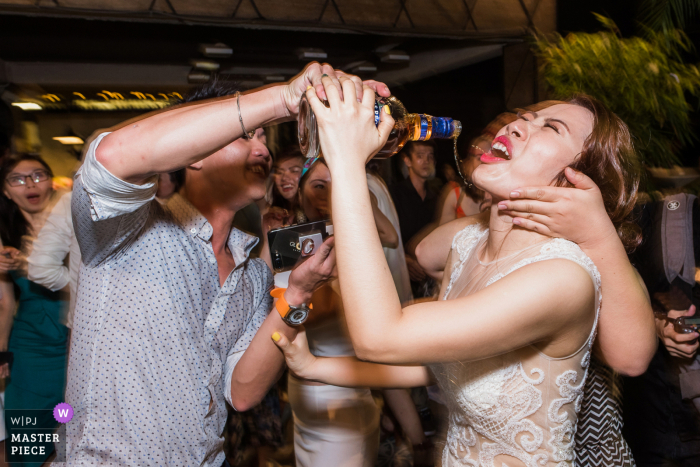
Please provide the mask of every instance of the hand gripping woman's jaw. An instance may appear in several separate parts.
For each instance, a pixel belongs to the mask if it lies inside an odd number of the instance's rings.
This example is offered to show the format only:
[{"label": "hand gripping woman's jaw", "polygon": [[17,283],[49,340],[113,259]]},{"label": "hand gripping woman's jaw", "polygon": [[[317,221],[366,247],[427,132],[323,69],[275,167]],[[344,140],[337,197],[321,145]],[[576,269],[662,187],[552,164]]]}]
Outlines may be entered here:
[{"label": "hand gripping woman's jaw", "polygon": [[529,186],[550,185],[562,170],[573,163],[582,150],[584,143],[593,130],[594,115],[583,107],[572,104],[557,104],[534,112],[524,112],[519,114],[519,118],[501,129],[494,140],[490,151],[481,156],[482,163],[475,169],[472,177],[475,185],[493,196],[495,202],[501,199],[508,199],[514,189]]}]

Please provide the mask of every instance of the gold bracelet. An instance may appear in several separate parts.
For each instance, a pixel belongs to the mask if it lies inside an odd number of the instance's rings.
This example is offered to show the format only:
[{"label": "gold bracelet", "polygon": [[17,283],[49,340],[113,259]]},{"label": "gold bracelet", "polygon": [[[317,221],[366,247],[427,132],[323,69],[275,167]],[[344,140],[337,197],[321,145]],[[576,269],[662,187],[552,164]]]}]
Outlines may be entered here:
[{"label": "gold bracelet", "polygon": [[240,123],[243,133],[243,137],[246,139],[251,139],[253,138],[255,134],[255,130],[248,132],[244,126],[241,114],[239,97],[240,99],[240,92],[236,92],[236,96],[238,113]]}]

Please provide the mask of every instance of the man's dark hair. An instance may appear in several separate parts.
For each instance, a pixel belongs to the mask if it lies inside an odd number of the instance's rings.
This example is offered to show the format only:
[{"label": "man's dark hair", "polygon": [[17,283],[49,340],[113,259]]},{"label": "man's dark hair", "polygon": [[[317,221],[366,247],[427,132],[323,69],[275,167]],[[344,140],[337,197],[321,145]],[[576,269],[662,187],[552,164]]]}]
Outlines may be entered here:
[{"label": "man's dark hair", "polygon": [[436,146],[434,141],[429,140],[427,141],[410,141],[406,144],[402,150],[402,156],[411,159],[415,146],[420,145],[431,147],[435,153]]},{"label": "man's dark hair", "polygon": [[179,103],[187,103],[228,96],[240,91],[240,87],[238,83],[234,81],[226,80],[216,75],[211,78],[210,81],[190,91]]},{"label": "man's dark hair", "polygon": [[[214,74],[210,81],[194,89],[185,95],[183,99],[178,102],[178,104],[183,104],[228,96],[232,95],[239,91],[240,87],[237,82],[223,79]],[[171,173],[171,178],[178,183],[178,189],[184,185],[186,174],[186,167],[177,171]]]}]

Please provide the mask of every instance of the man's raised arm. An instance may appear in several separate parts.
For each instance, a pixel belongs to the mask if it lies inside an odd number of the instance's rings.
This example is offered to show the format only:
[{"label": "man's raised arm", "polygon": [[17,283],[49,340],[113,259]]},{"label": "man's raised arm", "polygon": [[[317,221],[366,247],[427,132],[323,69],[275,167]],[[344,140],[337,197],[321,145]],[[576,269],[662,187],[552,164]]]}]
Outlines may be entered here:
[{"label": "man's raised arm", "polygon": [[[263,125],[291,118],[297,114],[299,101],[308,86],[314,86],[318,92],[324,93],[320,78],[325,74],[334,79],[342,75],[353,79],[361,96],[363,82],[358,77],[346,75],[327,64],[311,63],[298,75],[287,83],[269,86],[241,94],[239,100],[232,96],[183,105],[122,126],[104,138],[96,153],[96,159],[112,174],[125,181],[139,184],[156,173],[171,172],[202,160],[244,135],[240,119],[248,132]],[[389,96],[389,91],[386,85],[372,81],[366,83],[382,96]]]}]

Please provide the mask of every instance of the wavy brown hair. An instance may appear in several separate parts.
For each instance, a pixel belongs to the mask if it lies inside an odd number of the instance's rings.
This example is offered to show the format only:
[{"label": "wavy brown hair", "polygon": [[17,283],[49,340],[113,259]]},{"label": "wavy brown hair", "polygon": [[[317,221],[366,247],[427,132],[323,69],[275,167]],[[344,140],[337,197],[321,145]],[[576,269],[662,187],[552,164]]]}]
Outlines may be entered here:
[{"label": "wavy brown hair", "polygon": [[[637,200],[640,181],[640,170],[637,156],[628,127],[619,117],[598,100],[588,95],[578,94],[565,101],[546,101],[530,106],[525,110],[534,111],[558,104],[571,104],[580,106],[590,111],[594,116],[593,129],[585,141],[581,152],[569,167],[583,173],[592,179],[600,189],[606,210],[625,248],[631,253],[641,242],[641,230],[632,220],[632,212]],[[571,186],[563,169],[553,181],[554,186]]]}]

